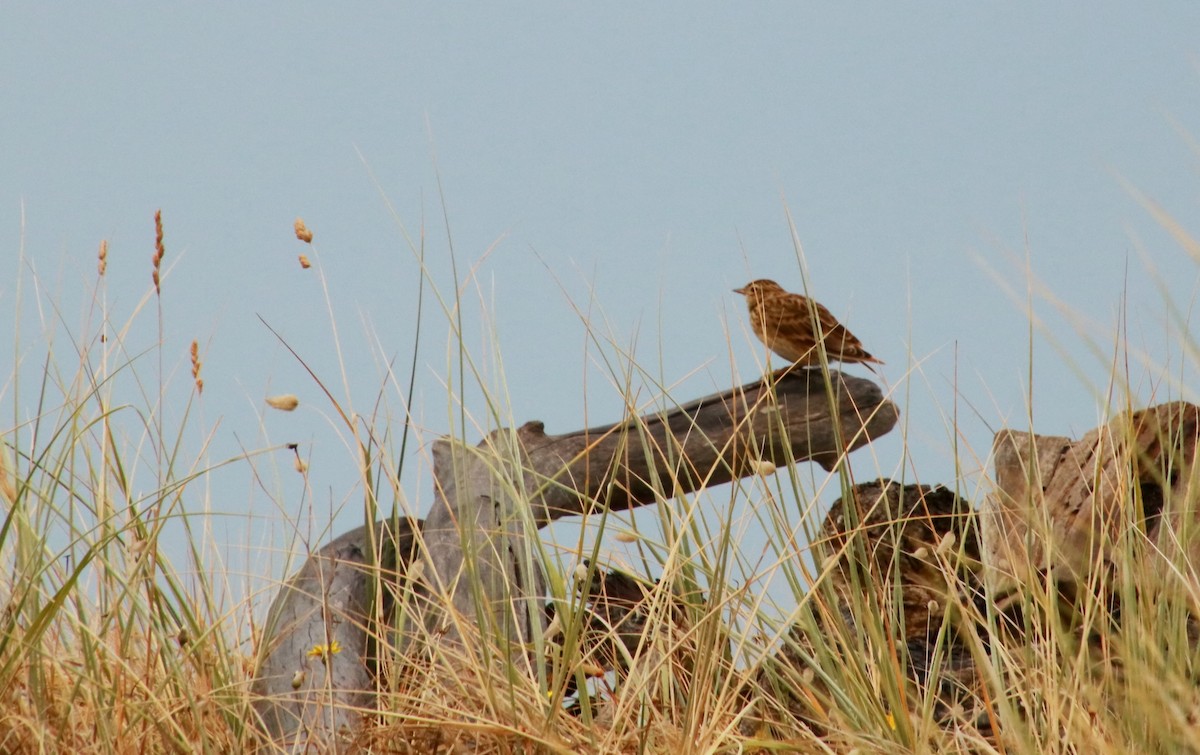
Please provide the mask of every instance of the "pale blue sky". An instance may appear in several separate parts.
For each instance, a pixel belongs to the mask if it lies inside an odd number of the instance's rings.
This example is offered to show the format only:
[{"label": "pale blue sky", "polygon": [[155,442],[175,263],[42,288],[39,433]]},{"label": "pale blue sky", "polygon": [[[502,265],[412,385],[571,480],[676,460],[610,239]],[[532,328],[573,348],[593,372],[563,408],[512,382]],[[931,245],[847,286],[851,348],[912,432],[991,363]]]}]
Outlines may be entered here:
[{"label": "pale blue sky", "polygon": [[[1192,3],[676,3],[643,5],[250,3],[75,5],[4,2],[0,15],[0,311],[14,319],[16,276],[34,267],[76,333],[93,283],[97,243],[110,241],[107,300],[114,319],[124,322],[149,285],[153,211],[163,208],[170,273],[163,292],[166,359],[177,370],[175,402],[187,394],[186,349],[193,337],[204,347],[206,390],[196,420],[212,427],[212,460],[271,443],[300,441],[311,458],[315,504],[305,500],[286,454],[266,486],[281,495],[273,504],[244,467],[223,470],[189,503],[231,513],[229,538],[260,542],[260,523],[329,518],[330,503],[349,502],[332,528],[342,532],[361,520],[350,454],[333,431],[328,404],[255,316],[266,318],[334,386],[342,383],[318,276],[298,268],[291,222],[299,214],[313,227],[335,310],[354,406],[367,414],[383,377],[375,343],[408,376],[419,268],[384,198],[412,237],[424,226],[430,273],[440,288],[452,284],[438,178],[461,273],[476,263],[494,315],[514,420],[543,419],[552,433],[619,419],[621,396],[586,358],[584,329],[569,300],[603,311],[608,331],[660,378],[680,401],[726,387],[755,377],[762,349],[745,334],[743,304],[729,290],[756,276],[802,285],[784,211],[790,211],[807,256],[813,292],[881,358],[909,426],[912,467],[923,482],[953,482],[954,466],[946,420],[958,389],[961,440],[982,456],[1000,425],[1025,426],[1029,323],[986,266],[1019,291],[1026,244],[1034,273],[1071,309],[1111,330],[1126,289],[1131,342],[1171,368],[1174,383],[1136,363],[1130,370],[1141,400],[1173,398],[1197,374],[1166,330],[1167,308],[1138,252],[1138,239],[1179,308],[1194,301],[1198,269],[1121,186],[1122,177],[1196,230],[1199,162],[1189,134],[1200,133],[1200,5]],[[1092,356],[1069,321],[1044,302],[1037,305],[1059,347],[1035,337],[1035,425],[1043,433],[1078,434],[1096,425],[1107,366]],[[415,407],[426,441],[450,427],[441,379],[447,374],[445,318],[430,307],[419,358]],[[35,297],[27,287],[21,317],[24,390],[17,416],[28,417],[43,350]],[[859,477],[896,474],[901,448],[896,434],[855,457]],[[304,406],[292,415],[265,412],[263,395],[299,393]],[[470,293],[467,347],[484,354],[477,295]],[[130,350],[147,349],[158,335],[150,312],[130,334]],[[428,472],[413,466],[404,489],[427,506]],[[1,393],[5,417],[14,417],[10,384]],[[6,354],[16,327],[0,328]]]}]

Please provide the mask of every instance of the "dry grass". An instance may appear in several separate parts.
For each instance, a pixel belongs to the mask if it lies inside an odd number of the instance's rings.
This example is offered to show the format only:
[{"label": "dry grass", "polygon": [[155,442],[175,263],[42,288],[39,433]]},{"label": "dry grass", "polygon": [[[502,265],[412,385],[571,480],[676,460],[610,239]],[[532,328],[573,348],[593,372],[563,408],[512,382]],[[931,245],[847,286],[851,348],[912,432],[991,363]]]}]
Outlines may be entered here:
[{"label": "dry grass", "polygon": [[[860,592],[848,603],[830,586],[835,560],[808,561],[819,523],[812,514],[816,495],[787,467],[735,483],[726,503],[685,496],[664,507],[662,534],[621,534],[662,577],[640,594],[641,635],[631,645],[618,629],[591,624],[575,573],[553,553],[542,555],[558,617],[544,644],[548,674],[531,674],[487,636],[408,655],[380,636],[385,674],[377,710],[361,711],[368,725],[349,740],[373,752],[594,753],[733,752],[1185,752],[1200,748],[1200,703],[1194,619],[1200,609],[1200,578],[1180,553],[1162,554],[1134,533],[1122,545],[1126,566],[1065,600],[1058,585],[1034,583],[1016,597],[1022,624],[1015,629],[988,603],[958,602],[946,627],[934,627],[927,681],[911,682],[894,577],[854,573]],[[252,749],[257,740],[249,690],[261,621],[249,603],[221,608],[211,576],[181,569],[160,549],[159,538],[184,510],[185,490],[218,466],[187,455],[181,427],[168,427],[153,404],[169,392],[161,370],[146,381],[102,309],[95,332],[80,336],[63,362],[49,349],[34,402],[16,381],[8,389],[22,419],[0,433],[0,490],[6,514],[0,540],[4,576],[0,591],[0,751],[99,753],[236,752]],[[400,490],[386,427],[362,427],[320,384],[356,444],[365,491]],[[978,672],[968,703],[944,706],[938,684],[953,674],[948,646],[952,622]],[[739,531],[727,512],[747,498],[773,538],[764,556],[739,551]],[[922,554],[948,582],[959,579],[953,541]],[[201,347],[193,340],[186,358],[192,380],[180,416],[203,389]],[[769,576],[789,586],[793,605],[773,606],[753,587]],[[162,296],[162,214],[156,213],[152,296]],[[452,384],[484,380],[464,348]],[[478,425],[511,423],[495,394],[488,395],[490,417]],[[826,483],[849,493],[854,482],[847,463]],[[311,232],[297,219],[295,230],[320,270]],[[451,322],[461,315],[457,290],[442,306]],[[598,549],[581,536],[574,556],[596,558]],[[285,412],[296,407],[294,396],[276,396],[268,402]],[[384,515],[369,493],[363,515],[372,521]],[[614,384],[628,384],[631,367],[614,369]],[[101,244],[98,265],[102,287],[109,247]],[[287,447],[300,472],[308,470],[296,446]],[[781,647],[796,662],[772,668]],[[602,515],[592,526],[623,529]],[[194,541],[188,558],[199,564],[201,545]],[[473,420],[458,414],[463,437]],[[219,464],[249,463],[251,453]],[[131,485],[135,473],[155,484]],[[125,442],[133,422],[138,443]]]}]

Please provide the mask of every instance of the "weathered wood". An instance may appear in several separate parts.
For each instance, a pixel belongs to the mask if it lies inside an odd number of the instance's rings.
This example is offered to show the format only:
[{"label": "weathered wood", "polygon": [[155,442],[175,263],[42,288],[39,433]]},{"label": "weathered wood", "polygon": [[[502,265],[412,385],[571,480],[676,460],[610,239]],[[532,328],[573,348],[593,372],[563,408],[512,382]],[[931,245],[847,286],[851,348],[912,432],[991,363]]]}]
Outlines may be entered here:
[{"label": "weathered wood", "polygon": [[[763,380],[689,402],[672,410],[562,435],[547,435],[541,422],[494,431],[475,448],[444,439],[434,446],[436,496],[422,531],[431,567],[431,580],[460,616],[518,644],[528,642],[545,628],[545,612],[541,609],[542,579],[528,536],[555,519],[604,507],[615,511],[655,502],[755,473],[764,461],[779,466],[812,459],[829,470],[844,454],[893,429],[899,412],[872,381],[831,371],[828,386],[820,369],[791,369],[767,376]],[[455,637],[453,624],[441,623],[443,636]]]},{"label": "weathered wood", "polygon": [[[426,611],[423,634],[414,625],[391,627],[401,649],[423,636],[448,641],[461,637],[462,622],[518,652],[543,634],[546,623],[541,555],[536,553],[536,530],[558,518],[605,508],[619,510],[652,503],[759,472],[764,461],[779,466],[809,459],[831,469],[844,454],[892,430],[899,411],[871,381],[831,371],[832,387],[815,368],[773,374],[760,381],[706,397],[668,411],[562,435],[547,435],[540,421],[493,432],[475,447],[443,438],[434,444],[435,501],[419,533],[425,567],[420,589],[435,596],[430,604],[451,606],[451,611]],[[256,709],[273,741],[335,742],[340,729],[355,730],[361,711],[373,708],[375,680],[370,665],[370,599],[373,594],[366,527],[337,538],[312,558],[276,598],[264,636],[264,651],[254,686]],[[404,573],[414,534],[406,529],[399,539],[401,558],[392,561],[392,572]],[[317,661],[306,656],[310,648],[338,639],[342,652]],[[291,686],[300,671],[298,690]]]},{"label": "weathered wood", "polygon": [[1195,560],[1200,554],[1200,539],[1190,534],[1200,527],[1196,514],[1195,458],[1200,421],[1200,407],[1180,401],[1120,416],[1083,436],[1079,441],[1007,430],[997,434],[994,442],[995,488],[980,510],[987,580],[995,595],[1002,596],[1046,575],[1063,584],[1081,584],[1097,571],[1113,568],[1114,546],[1130,534],[1147,537],[1166,555],[1179,552]]},{"label": "weathered wood", "polygon": [[[940,721],[977,707],[979,682],[968,644],[972,633],[963,623],[967,618],[957,607],[982,607],[983,594],[978,534],[971,503],[943,487],[904,485],[883,479],[854,486],[851,496],[836,500],[824,521],[813,550],[825,567],[826,579],[807,605],[812,614],[793,626],[777,654],[763,662],[746,700],[759,706],[742,727],[749,733],[765,726],[783,739],[798,720],[817,732],[841,728],[838,697],[824,681],[826,674],[845,673],[829,667],[859,666],[866,675],[871,665],[891,656],[893,646],[904,646],[905,671],[910,684],[934,687],[937,703],[933,712]],[[921,695],[910,695],[910,703],[919,704]],[[770,700],[777,709],[762,708]],[[882,635],[869,631],[882,626]]]},{"label": "weathered wood", "polygon": [[[1176,402],[1120,417],[1078,440],[1006,431],[996,435],[994,452],[997,492],[985,503],[977,521],[969,502],[942,488],[899,486],[883,481],[855,486],[852,497],[835,502],[821,529],[815,551],[824,557],[833,601],[820,592],[809,601],[816,606],[812,623],[795,626],[778,655],[765,663],[757,681],[771,688],[771,696],[758,696],[784,706],[782,719],[803,721],[808,727],[836,729],[839,700],[822,681],[821,664],[863,663],[858,645],[868,649],[880,639],[866,628],[878,630],[881,605],[883,642],[903,642],[909,681],[922,686],[935,685],[935,717],[949,721],[973,720],[982,732],[990,728],[975,654],[992,651],[994,642],[1026,641],[1019,633],[991,635],[981,619],[988,614],[984,581],[992,581],[991,597],[1002,600],[1015,578],[1044,580],[1043,569],[1060,579],[1077,579],[1112,566],[1113,545],[1131,533],[1152,543],[1143,553],[1197,557],[1196,538],[1184,534],[1200,525],[1196,518],[1196,461],[1200,408]],[[1137,577],[1143,585],[1154,574],[1147,563],[1136,563]],[[930,665],[940,645],[943,658],[937,670]]]},{"label": "weathered wood", "polygon": [[527,423],[517,435],[528,452],[530,466],[539,482],[550,482],[542,494],[543,511],[538,512],[540,525],[560,517],[584,513],[598,503],[614,511],[660,501],[663,487],[681,494],[728,482],[755,472],[758,461],[768,461],[778,466],[813,460],[829,471],[843,454],[891,431],[900,415],[897,406],[885,399],[875,382],[834,371],[830,373],[834,403],[831,407],[828,388],[819,369],[798,369],[690,402],[665,413],[650,414],[621,423],[555,436],[545,436],[541,422]]},{"label": "weathered wood", "polygon": [[[372,543],[367,527],[360,527],[337,538],[315,553],[281,589],[271,605],[259,650],[260,660],[251,689],[254,709],[259,717],[262,730],[275,748],[294,753],[337,751],[359,728],[363,711],[374,707],[376,683],[371,662],[376,629],[372,615],[378,577],[396,583],[411,560],[418,521],[403,519],[394,538],[387,522],[378,523],[374,539],[379,558],[370,558]],[[386,598],[380,609],[386,612],[389,589],[378,593]]]},{"label": "weathered wood", "polygon": [[971,503],[943,486],[901,485],[885,478],[853,487],[853,499],[840,498],[831,508],[820,531],[816,550],[831,559],[830,582],[845,604],[854,602],[851,594],[865,589],[860,580],[869,580],[869,587],[890,598],[893,584],[899,584],[904,638],[936,636],[945,617],[953,612],[954,605],[980,604],[983,598],[979,536]]}]

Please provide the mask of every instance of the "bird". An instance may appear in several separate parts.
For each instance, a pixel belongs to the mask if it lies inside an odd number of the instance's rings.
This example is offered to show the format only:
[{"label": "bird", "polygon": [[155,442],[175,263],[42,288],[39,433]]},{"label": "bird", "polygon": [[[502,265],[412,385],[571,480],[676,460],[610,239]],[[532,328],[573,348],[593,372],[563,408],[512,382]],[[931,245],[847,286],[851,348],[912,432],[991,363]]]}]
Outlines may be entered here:
[{"label": "bird", "polygon": [[771,279],[757,279],[733,291],[746,297],[753,332],[772,351],[796,365],[804,367],[819,365],[818,333],[822,334],[828,361],[863,364],[874,372],[870,364],[883,364],[882,360],[877,359],[864,349],[859,339],[837,321],[827,308],[814,300],[787,291]]}]

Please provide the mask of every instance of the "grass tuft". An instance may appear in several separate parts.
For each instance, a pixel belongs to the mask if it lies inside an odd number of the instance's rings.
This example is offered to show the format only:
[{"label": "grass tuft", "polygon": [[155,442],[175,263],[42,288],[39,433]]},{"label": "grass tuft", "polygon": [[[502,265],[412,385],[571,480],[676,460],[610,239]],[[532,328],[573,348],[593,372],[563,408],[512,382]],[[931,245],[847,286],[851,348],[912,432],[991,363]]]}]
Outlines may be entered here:
[{"label": "grass tuft", "polygon": [[[963,476],[936,490],[887,480],[908,468],[907,455],[891,473],[865,451],[833,460],[825,477],[812,465],[753,462],[752,474],[728,486],[682,495],[680,481],[704,474],[681,459],[652,482],[659,504],[636,519],[608,509],[603,499],[569,534],[540,532],[522,564],[545,575],[546,617],[510,616],[477,604],[478,622],[466,619],[441,591],[415,588],[432,577],[415,566],[401,577],[385,531],[372,527],[373,619],[364,626],[377,668],[373,704],[348,711],[365,726],[336,735],[376,753],[441,751],[589,753],[729,752],[1194,752],[1200,731],[1196,514],[1200,474],[1191,459],[1175,459],[1157,472],[1129,454],[1114,476],[1095,479],[1117,491],[1118,524],[1068,581],[1050,573],[1031,547],[1002,591],[980,578],[980,529],[971,512],[989,489]],[[198,340],[188,348],[191,383],[177,391],[162,361],[167,352],[160,306],[155,345],[138,350],[129,333],[151,291],[122,327],[114,327],[103,294],[109,244],[100,243],[94,323],[61,350],[50,334],[15,363],[4,398],[11,417],[0,432],[0,564],[0,752],[246,752],[259,741],[250,683],[264,653],[264,601],[282,585],[228,601],[230,575],[211,543],[206,490],[218,469],[245,468],[264,489],[258,459],[283,452],[303,479],[304,501],[312,511],[310,467],[297,442],[212,461],[192,409],[205,388]],[[363,522],[417,515],[400,482],[410,433],[423,440],[412,413],[414,372],[398,377],[384,358],[379,393],[366,411],[358,411],[339,355],[343,394],[272,329],[320,389],[361,484]],[[482,334],[490,351],[467,349],[471,286],[487,306],[473,272],[440,290],[424,267],[425,235],[413,247],[427,289],[450,328],[444,390],[454,454],[476,454],[473,443],[495,429],[516,427],[495,334]],[[578,311],[596,361],[629,417],[682,404],[662,375],[636,362],[589,305]],[[353,648],[329,635],[307,646],[289,685],[333,698],[331,688],[316,686]],[[1136,404],[1121,330],[1098,391],[1116,418]],[[512,494],[519,504],[512,526],[531,528],[533,490],[526,490],[518,453],[510,456]],[[329,289],[310,230],[297,218],[294,235],[309,246],[329,308],[336,353],[342,354]],[[545,630],[518,649],[498,628],[541,617]],[[964,447],[952,412],[946,431],[968,469],[990,452]],[[162,211],[156,212],[152,294],[161,297]],[[295,540],[295,551],[312,554],[335,534],[318,532]],[[268,407],[290,413],[300,405],[294,394],[267,397]],[[419,621],[429,600],[441,611],[438,625]],[[1168,227],[1186,250],[1198,246],[1173,222]],[[1028,507],[1038,505],[1036,470],[1030,470]],[[1180,327],[1182,355],[1200,353]],[[1153,538],[1144,522],[1155,515],[1164,523]],[[841,498],[833,517],[822,510],[831,497]],[[885,496],[862,493],[874,478]],[[937,528],[944,514],[958,529]]]}]

